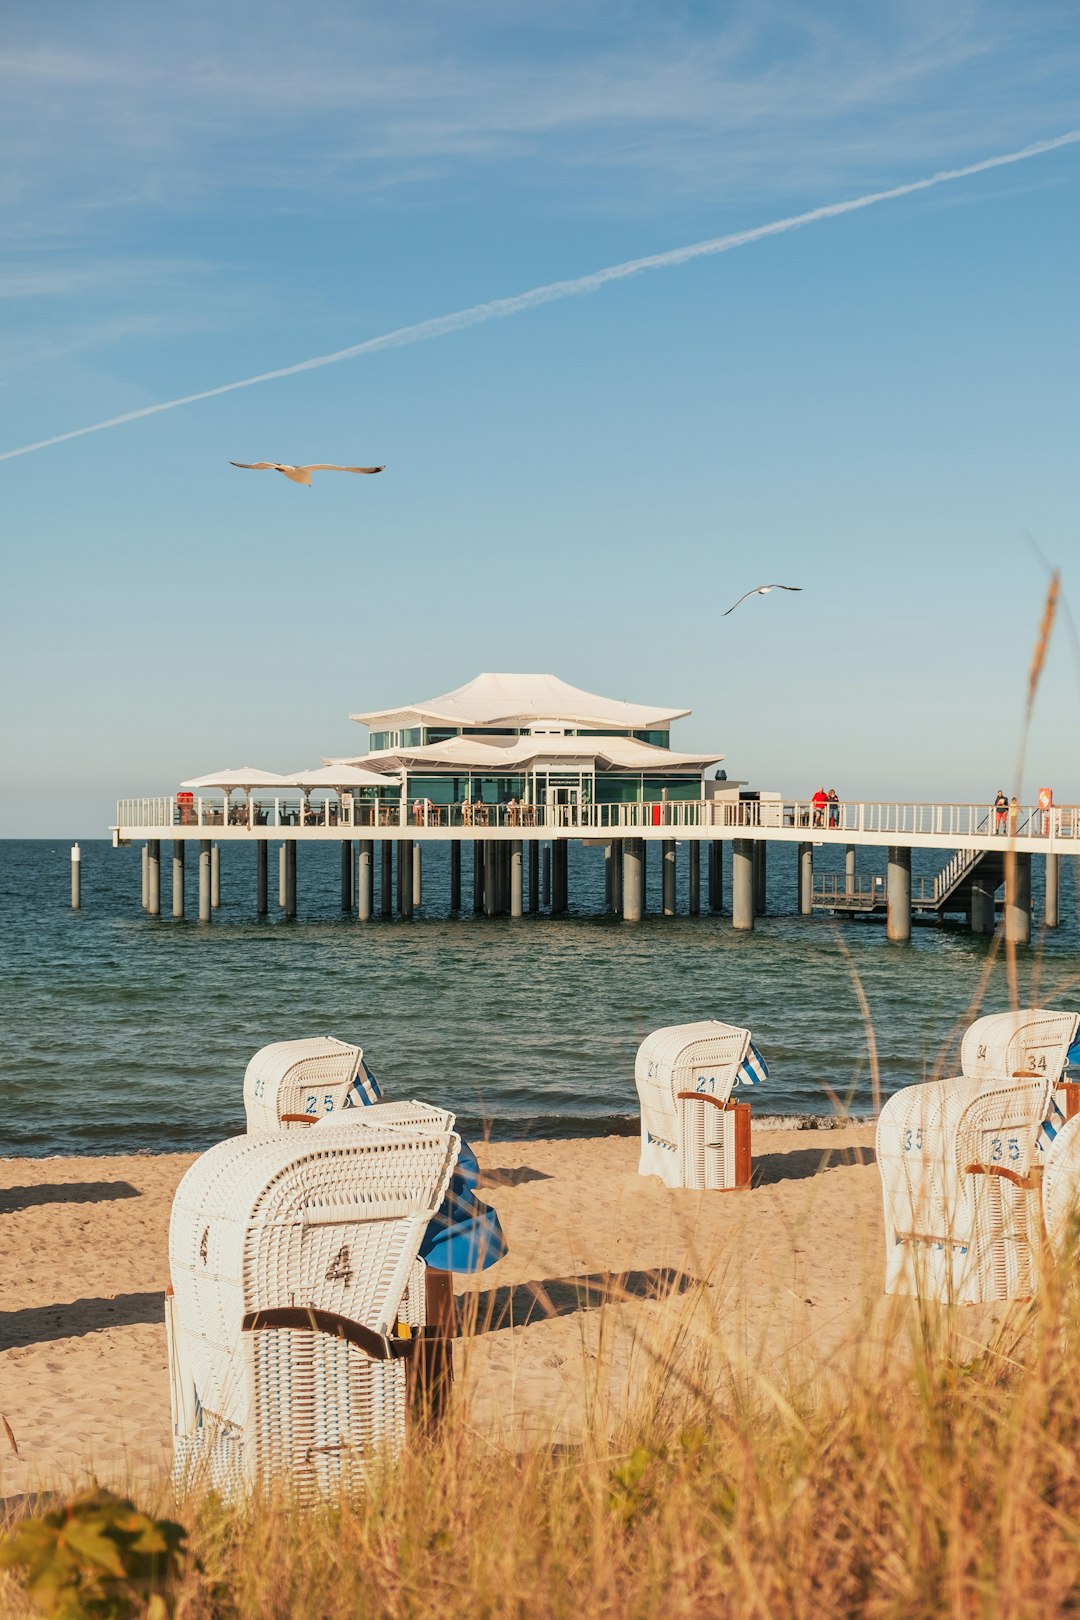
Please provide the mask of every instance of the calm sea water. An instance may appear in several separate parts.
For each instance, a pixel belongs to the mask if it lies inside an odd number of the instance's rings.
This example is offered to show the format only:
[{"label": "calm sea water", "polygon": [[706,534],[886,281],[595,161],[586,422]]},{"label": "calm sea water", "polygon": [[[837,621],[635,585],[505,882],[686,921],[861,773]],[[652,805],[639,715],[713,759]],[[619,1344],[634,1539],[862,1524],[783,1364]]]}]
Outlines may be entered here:
[{"label": "calm sea water", "polygon": [[[654,914],[635,927],[601,915],[603,851],[572,849],[569,918],[449,919],[447,852],[425,851],[425,905],[414,920],[359,923],[341,915],[338,849],[299,849],[299,920],[255,919],[255,851],[226,845],[222,851],[223,906],[208,929],[195,922],[197,877],[189,850],[187,920],[149,919],[139,910],[140,850],[83,843],[83,911],[69,910],[69,847],[66,843],[0,841],[0,1154],[32,1155],[199,1149],[243,1128],[242,1076],[250,1054],[269,1041],[327,1032],[362,1045],[386,1092],[450,1105],[467,1131],[500,1137],[567,1136],[631,1129],[637,1112],[633,1073],[636,1046],[653,1027],[710,1016],[750,1026],[771,1067],[770,1083],[755,1094],[755,1113],[825,1114],[841,1096],[857,1114],[873,1110],[865,1036],[850,969],[856,967],[871,1006],[885,1094],[923,1077],[974,996],[989,947],[956,928],[917,928],[910,946],[890,945],[880,924],[795,918],[795,848],[770,849],[769,912],[751,935],[735,933],[727,916],[666,919]],[[1042,874],[1035,862],[1036,942],[1020,954],[1021,996],[1076,1005],[1080,987],[1061,990],[1080,970],[1074,862],[1062,861],[1062,927],[1040,938]],[[1003,970],[994,969],[984,1007],[1008,1005]],[[649,902],[659,907],[659,859],[650,861]],[[883,870],[883,855],[860,852],[860,870]],[[915,871],[934,872],[945,858],[916,856]],[[818,850],[818,869],[834,869],[840,852]],[[168,908],[170,867],[163,845],[162,900]],[[469,855],[465,852],[463,894],[471,899]],[[272,901],[276,899],[276,855],[271,851]]]}]

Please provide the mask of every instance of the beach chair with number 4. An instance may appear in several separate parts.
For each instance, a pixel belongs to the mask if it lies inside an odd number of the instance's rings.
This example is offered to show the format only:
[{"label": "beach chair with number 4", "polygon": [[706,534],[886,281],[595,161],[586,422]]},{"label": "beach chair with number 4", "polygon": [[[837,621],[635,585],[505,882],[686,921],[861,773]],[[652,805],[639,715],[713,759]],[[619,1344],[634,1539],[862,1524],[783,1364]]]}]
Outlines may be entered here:
[{"label": "beach chair with number 4", "polygon": [[875,1143],[884,1199],[886,1254],[885,1292],[953,1303],[982,1303],[1030,1297],[1036,1288],[1044,1155],[1054,1129],[1055,1097],[1080,1020],[1077,1014],[1027,1009],[983,1017],[971,1025],[962,1040],[960,1077],[905,1088],[883,1105]]},{"label": "beach chair with number 4", "polygon": [[449,1190],[461,1146],[456,1132],[435,1128],[364,1129],[344,1122],[306,1133],[257,1133],[219,1143],[195,1162],[178,1187],[170,1225],[171,1288],[166,1310],[177,1485],[210,1484],[228,1495],[281,1480],[301,1503],[334,1496],[360,1485],[376,1459],[392,1459],[405,1444],[410,1368],[425,1340],[425,1265],[420,1249]]},{"label": "beach chair with number 4", "polygon": [[751,1178],[750,1105],[731,1101],[736,1086],[757,1084],[768,1078],[768,1070],[747,1029],[711,1020],[654,1030],[639,1047],[634,1071],[641,1112],[640,1175],[656,1175],[670,1187],[717,1190],[748,1187]]},{"label": "beach chair with number 4", "polygon": [[273,1043],[260,1049],[248,1063],[244,1081],[244,1098],[248,1132],[310,1126],[316,1119],[345,1109],[360,1108],[379,1102],[381,1090],[365,1060],[361,1048],[327,1036]]}]

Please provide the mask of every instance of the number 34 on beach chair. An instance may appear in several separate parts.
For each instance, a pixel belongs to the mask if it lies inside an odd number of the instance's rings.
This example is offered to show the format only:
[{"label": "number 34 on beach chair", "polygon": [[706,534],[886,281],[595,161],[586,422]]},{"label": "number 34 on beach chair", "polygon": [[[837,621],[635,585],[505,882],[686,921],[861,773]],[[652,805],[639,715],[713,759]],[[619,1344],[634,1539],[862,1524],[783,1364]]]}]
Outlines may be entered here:
[{"label": "number 34 on beach chair", "polygon": [[727,1190],[748,1187],[751,1179],[750,1104],[731,1101],[735,1086],[755,1085],[768,1078],[768,1067],[752,1042],[750,1030],[711,1020],[655,1030],[639,1047],[634,1075],[641,1106],[640,1175],[657,1175],[667,1186],[704,1190]]}]

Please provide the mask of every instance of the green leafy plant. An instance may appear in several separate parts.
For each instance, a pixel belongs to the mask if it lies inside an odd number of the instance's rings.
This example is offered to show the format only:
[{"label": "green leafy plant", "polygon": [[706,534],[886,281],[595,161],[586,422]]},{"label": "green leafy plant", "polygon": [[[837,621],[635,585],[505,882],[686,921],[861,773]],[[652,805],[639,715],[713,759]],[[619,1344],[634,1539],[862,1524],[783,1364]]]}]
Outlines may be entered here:
[{"label": "green leafy plant", "polygon": [[38,1611],[57,1620],[128,1620],[128,1616],[145,1615],[148,1620],[166,1620],[174,1613],[172,1596],[183,1569],[186,1531],[180,1524],[139,1512],[132,1502],[102,1488],[80,1493],[65,1504],[20,1523],[0,1544],[0,1567],[21,1571],[28,1597]]}]

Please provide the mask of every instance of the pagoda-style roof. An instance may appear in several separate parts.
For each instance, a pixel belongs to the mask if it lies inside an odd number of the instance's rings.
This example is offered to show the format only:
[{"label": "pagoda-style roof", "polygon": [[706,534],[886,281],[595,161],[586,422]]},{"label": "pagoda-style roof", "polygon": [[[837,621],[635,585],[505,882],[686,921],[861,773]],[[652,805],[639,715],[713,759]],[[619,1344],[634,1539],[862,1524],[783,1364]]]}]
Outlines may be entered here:
[{"label": "pagoda-style roof", "polygon": [[509,737],[455,737],[429,745],[389,750],[352,759],[327,762],[340,765],[359,764],[374,770],[392,773],[405,769],[410,772],[455,770],[497,775],[578,763],[591,768],[639,771],[644,773],[697,772],[724,759],[722,754],[683,754],[624,736],[596,738],[553,735]]},{"label": "pagoda-style roof", "polygon": [[614,727],[630,731],[663,727],[691,712],[630,703],[593,694],[573,686],[550,674],[504,674],[484,673],[445,695],[401,708],[353,715],[349,718],[377,729],[400,729],[439,724],[465,727],[530,726],[547,722],[579,727]]}]

